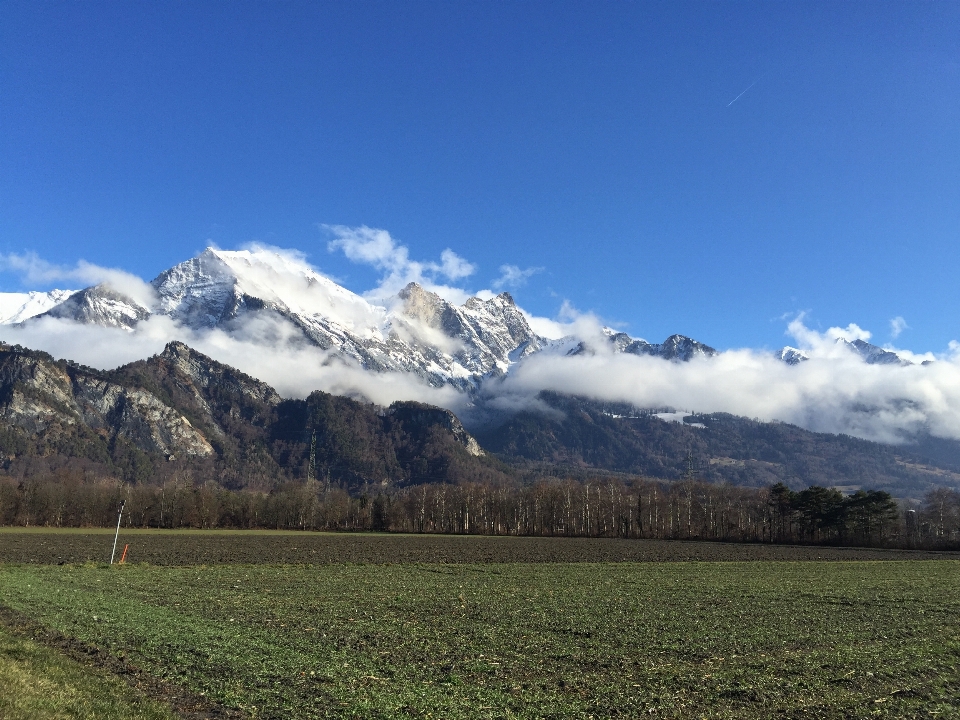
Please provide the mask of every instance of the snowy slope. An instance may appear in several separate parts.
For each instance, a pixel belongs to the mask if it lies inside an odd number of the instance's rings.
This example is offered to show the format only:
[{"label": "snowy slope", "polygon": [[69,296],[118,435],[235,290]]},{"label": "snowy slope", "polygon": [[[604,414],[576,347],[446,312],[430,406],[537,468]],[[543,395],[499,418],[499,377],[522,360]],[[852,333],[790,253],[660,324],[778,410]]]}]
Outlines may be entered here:
[{"label": "snowy slope", "polygon": [[53,290],[48,292],[8,293],[0,293],[0,324],[16,324],[43,313],[67,299],[78,291],[72,290]]},{"label": "snowy slope", "polygon": [[[842,338],[838,338],[835,344],[848,350],[859,357],[867,364],[894,365],[908,366],[914,364],[893,352],[859,339],[852,341],[848,341]],[[786,345],[777,354],[777,358],[790,365],[797,365],[805,361],[809,360],[809,356],[801,350]]]},{"label": "snowy slope", "polygon": [[[209,248],[204,252],[161,273],[151,284],[157,296],[149,308],[105,286],[95,286],[66,296],[46,310],[45,315],[129,330],[152,315],[164,315],[195,331],[217,328],[229,333],[243,332],[252,319],[284,341],[318,346],[345,360],[375,372],[398,371],[413,373],[435,386],[451,385],[465,391],[477,387],[487,377],[500,376],[526,357],[542,351],[567,355],[593,351],[577,338],[550,340],[537,335],[508,292],[486,300],[474,296],[459,307],[413,282],[383,305],[373,304],[317,272],[296,255],[260,248],[232,252]],[[609,329],[605,332],[615,352],[656,356],[678,361],[717,354],[712,348],[677,334],[656,345]]]},{"label": "snowy slope", "polygon": [[45,316],[71,320],[83,323],[132,330],[138,322],[151,316],[150,310],[128,297],[104,285],[96,285],[74,293],[69,297],[43,314]]}]

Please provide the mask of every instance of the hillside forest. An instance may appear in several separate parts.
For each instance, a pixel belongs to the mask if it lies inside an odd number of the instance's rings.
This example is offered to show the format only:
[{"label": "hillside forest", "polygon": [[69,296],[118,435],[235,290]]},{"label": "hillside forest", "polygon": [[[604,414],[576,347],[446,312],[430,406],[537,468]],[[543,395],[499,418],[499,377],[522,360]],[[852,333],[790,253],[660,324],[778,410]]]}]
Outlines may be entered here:
[{"label": "hillside forest", "polygon": [[103,526],[115,523],[118,504],[125,501],[124,523],[130,527],[256,528],[650,538],[948,547],[960,542],[960,478],[949,443],[896,447],[721,414],[686,416],[681,423],[662,421],[655,411],[601,404],[576,397],[543,394],[548,415],[521,412],[475,424],[471,435],[452,412],[414,402],[395,403],[388,408],[316,391],[304,399],[281,399],[271,387],[175,342],[159,355],[104,373],[19,347],[0,347],[0,525]]}]

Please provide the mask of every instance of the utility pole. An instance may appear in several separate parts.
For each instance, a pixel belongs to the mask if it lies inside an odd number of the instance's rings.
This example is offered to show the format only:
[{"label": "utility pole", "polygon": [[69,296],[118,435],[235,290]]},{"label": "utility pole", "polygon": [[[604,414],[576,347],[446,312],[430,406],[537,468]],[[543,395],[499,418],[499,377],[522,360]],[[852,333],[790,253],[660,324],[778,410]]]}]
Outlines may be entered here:
[{"label": "utility pole", "polygon": [[120,526],[122,515],[125,504],[125,500],[121,500],[118,512],[118,519],[116,531],[115,535],[115,539],[111,556],[110,564],[112,565],[114,561],[115,554]]},{"label": "utility pole", "polygon": [[316,480],[316,430],[314,429],[311,435],[311,439],[308,472],[308,481]]}]

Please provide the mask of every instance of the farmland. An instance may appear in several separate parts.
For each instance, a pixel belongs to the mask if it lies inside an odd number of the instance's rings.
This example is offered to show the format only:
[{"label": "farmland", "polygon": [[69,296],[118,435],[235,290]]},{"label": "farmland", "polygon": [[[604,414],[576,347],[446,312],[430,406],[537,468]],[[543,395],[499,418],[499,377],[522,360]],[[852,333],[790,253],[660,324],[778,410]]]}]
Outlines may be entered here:
[{"label": "farmland", "polygon": [[[178,533],[130,535],[131,552],[155,540],[171,562],[117,566],[61,558],[70,542],[110,546],[111,537],[99,532],[1,533],[0,602],[33,623],[82,646],[94,646],[116,663],[253,717],[379,718],[798,717],[945,717],[960,714],[960,562],[950,559],[918,561],[879,551],[694,544],[554,540],[538,538],[467,538],[285,534]],[[197,561],[185,548],[213,544],[226,561]],[[21,544],[47,544],[44,557],[28,558]],[[248,547],[264,545],[259,564]],[[749,556],[759,550],[784,556]]]},{"label": "farmland", "polygon": [[[287,531],[253,531],[123,530],[119,533],[119,549],[130,544],[130,562],[159,565],[254,564],[403,563],[557,563],[766,561],[960,559],[960,552],[863,548],[623,539],[611,538],[562,538],[440,535],[436,534],[400,535],[377,533],[322,533]],[[113,538],[113,529],[72,529],[52,531],[44,528],[0,528],[0,563],[26,563],[49,564],[109,561]]]}]

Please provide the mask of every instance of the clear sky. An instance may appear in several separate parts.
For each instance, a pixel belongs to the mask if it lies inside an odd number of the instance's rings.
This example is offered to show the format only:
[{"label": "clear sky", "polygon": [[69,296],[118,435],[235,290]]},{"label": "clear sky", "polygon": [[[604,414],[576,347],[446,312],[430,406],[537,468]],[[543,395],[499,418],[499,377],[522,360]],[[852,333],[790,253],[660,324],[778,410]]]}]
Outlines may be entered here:
[{"label": "clear sky", "polygon": [[[679,331],[719,348],[783,346],[786,317],[805,310],[811,328],[858,323],[880,344],[892,341],[890,320],[902,316],[907,326],[893,344],[917,351],[943,351],[960,331],[960,3],[654,2],[17,2],[0,4],[0,253],[34,252],[47,261],[71,265],[81,259],[150,277],[212,243],[228,250],[256,240],[306,252],[312,263],[358,292],[376,285],[375,272],[328,250],[323,224],[384,228],[419,260],[437,261],[446,247],[478,266],[465,285],[488,288],[503,264],[542,269],[512,291],[522,307],[552,317],[566,300],[653,342]],[[0,291],[30,290],[15,275],[0,274]]]}]

